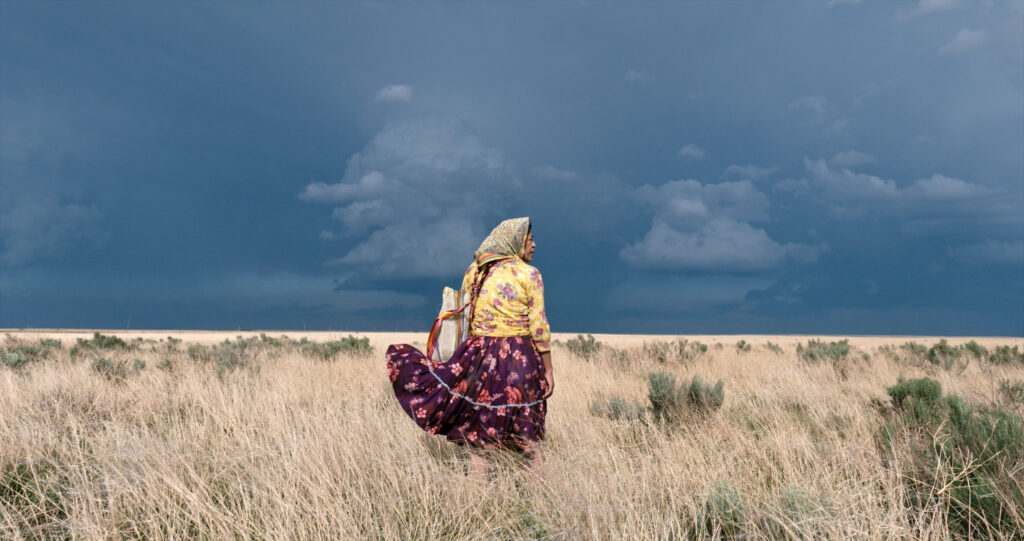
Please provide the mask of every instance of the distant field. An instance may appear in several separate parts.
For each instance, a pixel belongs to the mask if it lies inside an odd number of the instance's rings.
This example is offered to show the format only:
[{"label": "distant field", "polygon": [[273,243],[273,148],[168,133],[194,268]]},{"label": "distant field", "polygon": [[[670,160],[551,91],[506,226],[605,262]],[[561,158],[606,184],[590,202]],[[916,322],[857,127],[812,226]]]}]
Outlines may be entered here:
[{"label": "distant field", "polygon": [[[382,356],[388,343],[425,343],[423,333],[119,331],[0,330],[0,539],[48,537],[422,539],[930,538],[987,537],[1020,539],[1024,530],[1024,338],[917,337],[701,336],[594,335],[597,344],[558,334],[553,354],[556,388],[549,405],[544,471],[539,476],[502,452],[485,483],[467,476],[461,450],[419,430],[393,399]],[[706,394],[719,379],[725,388],[721,407]]]},{"label": "distant field", "polygon": [[[203,344],[212,344],[240,336],[250,338],[265,334],[272,337],[286,336],[297,340],[303,338],[315,341],[335,340],[347,336],[366,337],[374,347],[383,348],[395,343],[425,343],[428,329],[421,332],[370,332],[326,331],[307,332],[301,331],[191,331],[169,330],[140,330],[130,331],[94,329],[0,329],[0,334],[9,334],[15,337],[29,339],[49,338],[73,341],[78,338],[90,338],[94,332],[117,336],[123,339],[141,338],[158,340],[169,336],[185,341]],[[732,344],[740,340],[755,343],[770,341],[774,343],[795,348],[796,344],[813,338],[833,340],[846,339],[859,348],[873,348],[888,344],[900,344],[911,341],[931,344],[943,338],[954,344],[961,344],[973,340],[986,347],[1004,344],[1024,347],[1024,337],[965,337],[913,336],[840,336],[818,335],[653,335],[631,334],[593,334],[595,338],[614,347],[630,347],[641,346],[644,342],[671,340],[680,337],[711,344],[715,343]],[[554,333],[552,338],[563,341],[575,337],[578,333]]]}]

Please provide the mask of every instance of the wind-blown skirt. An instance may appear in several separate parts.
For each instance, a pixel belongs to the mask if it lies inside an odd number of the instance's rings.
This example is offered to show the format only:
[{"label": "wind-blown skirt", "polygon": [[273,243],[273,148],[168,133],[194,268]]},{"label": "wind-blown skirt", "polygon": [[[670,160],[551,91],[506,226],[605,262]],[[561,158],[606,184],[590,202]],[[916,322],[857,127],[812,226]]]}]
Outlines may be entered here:
[{"label": "wind-blown skirt", "polygon": [[543,363],[530,336],[497,337],[471,336],[457,348],[448,362],[432,362],[419,350],[407,344],[391,345],[387,351],[387,366],[396,396],[402,408],[418,425],[429,433],[445,435],[451,441],[480,448],[506,447],[522,451],[529,451],[533,444],[543,439],[546,403],[542,398],[546,389]]}]

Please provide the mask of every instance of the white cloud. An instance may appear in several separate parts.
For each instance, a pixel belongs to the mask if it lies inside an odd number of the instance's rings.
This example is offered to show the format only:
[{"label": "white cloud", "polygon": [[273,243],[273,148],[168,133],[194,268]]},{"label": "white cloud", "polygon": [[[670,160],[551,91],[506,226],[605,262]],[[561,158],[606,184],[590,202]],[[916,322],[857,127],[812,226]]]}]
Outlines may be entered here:
[{"label": "white cloud", "polygon": [[960,0],[919,0],[917,4],[910,10],[901,12],[897,15],[897,19],[904,20],[912,19],[923,15],[947,11],[954,9],[960,4]]},{"label": "white cloud", "polygon": [[676,226],[685,226],[704,222],[716,216],[723,216],[739,220],[756,221],[768,220],[769,199],[748,181],[730,182],[715,184],[703,184],[695,180],[678,180],[668,182],[657,187],[646,185],[637,189],[635,193],[636,198],[654,208],[657,216]]},{"label": "white cloud", "polygon": [[747,222],[768,220],[769,199],[748,181],[704,184],[691,179],[667,182],[660,186],[643,186],[636,191],[636,198],[654,209],[652,227],[641,240],[620,250],[620,258],[637,268],[671,270],[708,270],[745,271],[773,269],[790,259],[813,260],[818,250],[809,246],[777,243],[762,229],[755,228]]},{"label": "white cloud", "polygon": [[806,118],[807,124],[821,128],[827,133],[836,133],[844,131],[849,126],[849,120],[839,115],[839,111],[827,98],[820,96],[804,96],[790,102],[789,109]]},{"label": "white cloud", "polygon": [[413,89],[412,85],[402,84],[395,84],[381,88],[375,96],[375,101],[391,101],[407,103],[411,101]]},{"label": "white cloud", "polygon": [[465,270],[475,249],[486,235],[486,230],[476,221],[459,217],[445,217],[436,221],[398,220],[374,232],[363,242],[342,257],[328,263],[333,265],[352,266],[371,269],[374,274],[395,277],[421,276],[426,277],[445,277]]},{"label": "white cloud", "polygon": [[768,176],[775,172],[778,168],[772,167],[766,168],[748,164],[749,165],[731,165],[727,167],[723,174],[724,177],[733,178],[755,180]]},{"label": "white cloud", "polygon": [[719,269],[737,271],[767,270],[779,267],[787,258],[813,260],[816,256],[816,250],[809,246],[794,244],[780,244],[770,239],[764,229],[756,229],[748,223],[724,217],[717,217],[703,224],[694,231],[680,231],[657,219],[653,223],[652,228],[640,242],[624,247],[620,254],[625,261],[639,268],[670,270],[708,270]]},{"label": "white cloud", "polygon": [[389,192],[393,192],[401,188],[400,184],[388,180],[380,171],[371,171],[353,183],[345,183],[327,184],[318,182],[307,185],[299,197],[304,200],[315,202],[332,202],[383,196]]},{"label": "white cloud", "polygon": [[94,206],[85,206],[73,204],[63,204],[49,198],[24,198],[17,201],[9,208],[0,209],[0,238],[3,248],[0,252],[0,265],[13,267],[27,264],[37,260],[57,255],[61,252],[80,245],[95,247],[106,241],[108,234],[98,226],[102,213]]},{"label": "white cloud", "polygon": [[309,202],[337,204],[331,214],[343,227],[341,232],[320,233],[323,239],[368,235],[350,250],[329,263],[358,269],[378,277],[406,278],[413,277],[449,277],[463,272],[476,247],[488,230],[500,220],[502,207],[521,185],[500,151],[485,145],[462,121],[446,118],[427,118],[392,125],[382,131],[361,151],[349,158],[343,180],[333,184],[311,183],[298,196]]},{"label": "white cloud", "polygon": [[851,150],[835,154],[829,159],[828,163],[833,167],[847,169],[856,167],[868,163],[873,162],[875,158],[872,155],[851,149]]},{"label": "white cloud", "polygon": [[645,69],[628,69],[624,76],[624,80],[628,83],[633,84],[645,85],[654,83],[657,80],[654,74]]},{"label": "white cloud", "polygon": [[965,28],[958,32],[956,36],[949,42],[939,48],[939,53],[944,54],[961,54],[975,49],[984,44],[988,37],[988,33],[983,30],[973,30]]},{"label": "white cloud", "polygon": [[988,240],[982,243],[960,247],[950,248],[947,254],[954,260],[965,263],[976,264],[994,264],[1020,266],[1024,265],[1024,240],[1006,241]]},{"label": "white cloud", "polygon": [[687,157],[695,159],[702,159],[705,155],[705,151],[701,148],[695,144],[688,144],[678,149],[677,155],[683,157]]},{"label": "white cloud", "polygon": [[936,174],[929,178],[917,179],[908,187],[902,191],[902,195],[914,199],[947,200],[962,200],[989,193],[984,187],[958,179]]},{"label": "white cloud", "polygon": [[989,200],[993,195],[993,191],[981,185],[938,174],[915,180],[905,187],[901,187],[893,180],[873,175],[855,172],[848,169],[835,170],[823,159],[813,160],[805,159],[804,163],[809,177],[782,181],[776,184],[776,188],[820,199],[828,204],[835,215],[841,217],[856,217],[868,212],[876,211],[905,216],[932,213],[950,215],[981,215],[995,208]]},{"label": "white cloud", "polygon": [[576,172],[557,168],[551,165],[546,165],[537,167],[532,170],[535,176],[548,180],[563,181],[576,180],[580,178],[580,175]]},{"label": "white cloud", "polygon": [[788,105],[792,109],[809,111],[817,115],[824,115],[832,109],[831,103],[826,98],[819,96],[804,96],[793,101]]}]

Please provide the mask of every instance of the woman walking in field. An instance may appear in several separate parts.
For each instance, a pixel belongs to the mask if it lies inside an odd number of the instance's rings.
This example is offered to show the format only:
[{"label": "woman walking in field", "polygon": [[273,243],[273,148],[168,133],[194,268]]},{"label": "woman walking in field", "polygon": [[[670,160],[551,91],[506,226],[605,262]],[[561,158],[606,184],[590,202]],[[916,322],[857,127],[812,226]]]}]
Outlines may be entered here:
[{"label": "woman walking in field", "polygon": [[[530,265],[535,249],[529,218],[503,220],[481,244],[464,276],[461,290],[471,292],[469,304],[469,335],[446,362],[435,362],[408,344],[391,345],[387,352],[387,366],[395,393],[403,409],[427,433],[444,435],[451,441],[478,449],[511,448],[531,457],[535,467],[540,465],[539,441],[543,440],[547,398],[552,394],[554,386],[550,355],[550,331],[545,312],[541,274]],[[487,462],[483,456],[472,452],[471,461],[476,474],[486,471]]]}]

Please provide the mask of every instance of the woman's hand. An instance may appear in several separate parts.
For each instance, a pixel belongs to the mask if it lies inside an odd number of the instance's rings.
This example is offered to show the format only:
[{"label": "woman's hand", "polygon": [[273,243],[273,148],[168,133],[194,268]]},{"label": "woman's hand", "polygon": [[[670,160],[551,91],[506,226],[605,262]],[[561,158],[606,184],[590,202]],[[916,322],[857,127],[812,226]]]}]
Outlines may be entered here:
[{"label": "woman's hand", "polygon": [[550,371],[545,374],[546,387],[546,391],[542,399],[547,399],[553,394],[554,386],[554,382],[553,375]]}]

